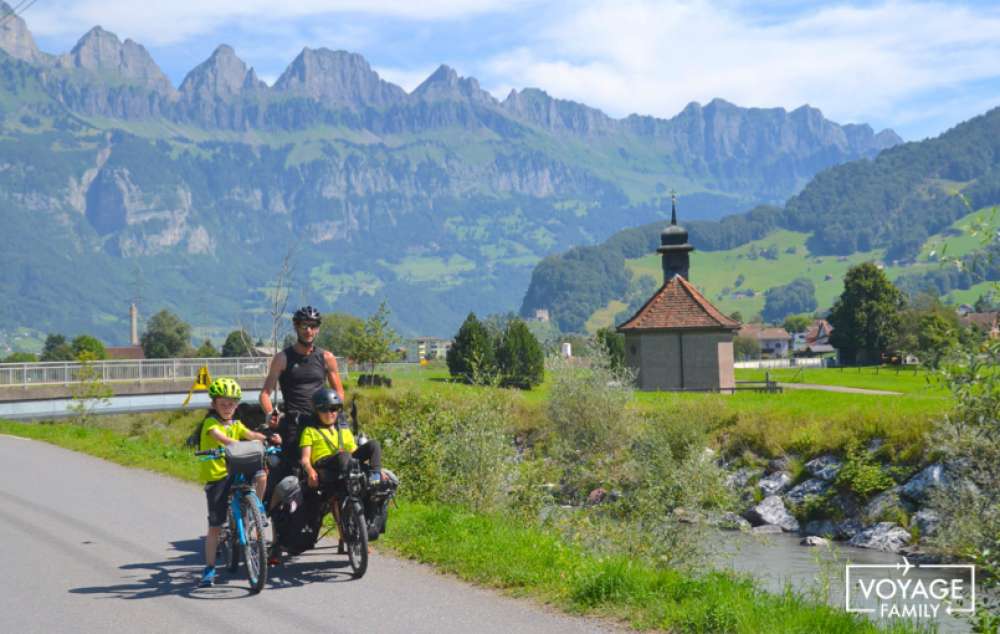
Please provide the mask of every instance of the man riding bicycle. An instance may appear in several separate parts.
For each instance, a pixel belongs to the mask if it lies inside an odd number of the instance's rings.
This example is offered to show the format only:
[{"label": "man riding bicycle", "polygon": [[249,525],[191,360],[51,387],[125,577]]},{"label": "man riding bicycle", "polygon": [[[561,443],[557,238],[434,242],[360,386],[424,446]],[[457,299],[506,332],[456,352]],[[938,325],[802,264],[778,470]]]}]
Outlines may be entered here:
[{"label": "man riding bicycle", "polygon": [[[270,481],[277,483],[283,476],[291,474],[299,460],[298,450],[300,434],[312,411],[312,396],[329,383],[343,403],[344,391],[340,377],[336,358],[331,352],[317,347],[314,343],[322,321],[321,313],[312,306],[304,306],[295,311],[292,319],[297,341],[276,355],[272,361],[259,398],[269,426],[281,436],[283,443],[281,465]],[[283,407],[284,415],[280,417],[270,398],[276,386],[280,386],[284,402]]]},{"label": "man riding bicycle", "polygon": [[[221,377],[212,381],[207,390],[211,399],[211,409],[202,423],[199,439],[199,450],[204,451],[219,448],[241,440],[268,440],[265,435],[249,430],[240,420],[234,420],[235,413],[242,396],[241,388],[234,379]],[[227,499],[231,483],[224,458],[221,457],[201,463],[201,478],[204,483],[208,509],[208,530],[205,542],[205,554],[206,566],[202,575],[200,585],[206,587],[213,585],[215,578],[215,561],[221,530],[227,516]],[[258,497],[263,494],[266,486],[266,474],[262,469],[253,478]],[[281,444],[281,439],[276,433],[269,438],[273,444]]]}]

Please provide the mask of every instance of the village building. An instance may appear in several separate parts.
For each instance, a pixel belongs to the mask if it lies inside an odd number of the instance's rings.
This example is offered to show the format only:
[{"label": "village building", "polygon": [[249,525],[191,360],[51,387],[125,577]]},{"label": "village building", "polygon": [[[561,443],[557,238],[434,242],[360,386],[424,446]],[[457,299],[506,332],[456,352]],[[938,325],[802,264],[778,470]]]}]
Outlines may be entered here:
[{"label": "village building", "polygon": [[417,337],[409,342],[405,349],[406,353],[406,361],[411,362],[418,362],[422,360],[427,360],[444,359],[453,342],[451,340],[432,337]]},{"label": "village building", "polygon": [[755,339],[759,343],[762,356],[773,358],[785,358],[790,355],[792,336],[782,327],[771,327],[758,324],[744,324],[738,332],[738,336]]},{"label": "village building", "polygon": [[995,339],[1000,337],[1000,312],[993,311],[987,312],[970,312],[959,316],[959,321],[962,326],[967,327],[973,327],[979,330],[991,339]]},{"label": "village building", "polygon": [[627,366],[636,372],[638,388],[649,391],[693,390],[698,391],[730,391],[735,390],[733,338],[741,323],[724,315],[688,281],[690,252],[695,248],[688,243],[688,232],[677,224],[676,196],[672,200],[671,224],[661,233],[661,245],[656,251],[661,254],[664,282],[658,291],[629,319],[616,329],[625,335],[625,359]]},{"label": "village building", "polygon": [[794,351],[797,356],[815,357],[835,353],[836,349],[830,344],[830,336],[833,330],[833,328],[826,319],[818,319],[813,321],[802,337],[801,345],[797,340]]},{"label": "village building", "polygon": [[129,310],[130,326],[130,345],[126,346],[106,346],[105,351],[109,360],[140,360],[145,359],[144,351],[140,344],[138,332],[138,313],[136,304],[132,303]]}]

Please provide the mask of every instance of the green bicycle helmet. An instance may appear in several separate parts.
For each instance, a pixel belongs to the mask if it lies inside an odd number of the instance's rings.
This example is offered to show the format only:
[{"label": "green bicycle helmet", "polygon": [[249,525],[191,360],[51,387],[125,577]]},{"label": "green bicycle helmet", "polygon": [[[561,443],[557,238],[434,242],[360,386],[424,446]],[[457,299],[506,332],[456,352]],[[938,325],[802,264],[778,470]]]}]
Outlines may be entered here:
[{"label": "green bicycle helmet", "polygon": [[241,399],[242,393],[240,386],[234,379],[227,377],[219,377],[212,381],[208,388],[209,397],[213,398],[222,397],[222,398]]}]

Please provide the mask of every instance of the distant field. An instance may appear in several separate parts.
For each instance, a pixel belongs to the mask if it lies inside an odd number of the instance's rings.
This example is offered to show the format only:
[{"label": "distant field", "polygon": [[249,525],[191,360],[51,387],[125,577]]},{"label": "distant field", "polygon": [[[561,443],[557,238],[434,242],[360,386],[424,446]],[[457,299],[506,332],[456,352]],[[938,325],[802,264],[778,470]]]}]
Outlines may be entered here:
[{"label": "distant field", "polygon": [[941,383],[937,374],[925,371],[891,367],[866,367],[862,368],[812,368],[761,370],[736,369],[736,380],[763,380],[766,373],[773,380],[781,382],[803,383],[896,391],[911,394],[947,396],[947,390]]},{"label": "distant field", "polygon": [[[868,261],[882,261],[884,250],[855,253],[850,256],[815,256],[809,253],[805,243],[809,234],[790,231],[777,231],[763,238],[734,249],[713,252],[695,251],[691,257],[691,281],[718,307],[727,314],[737,310],[747,319],[763,310],[765,292],[772,287],[786,284],[799,277],[806,277],[814,282],[819,310],[828,309],[843,290],[842,279],[851,266]],[[970,234],[969,228],[976,221],[989,219],[994,211],[990,208],[980,210],[955,222],[947,229],[928,238],[915,261],[908,266],[887,266],[885,270],[890,278],[947,265],[948,260],[962,256],[981,248],[981,238]],[[647,256],[626,261],[626,265],[636,277],[649,276],[658,284],[662,282],[661,257],[654,253]],[[587,323],[588,333],[611,324],[620,302],[615,300],[597,311]],[[947,299],[957,302],[973,303],[991,285],[984,283],[970,290],[953,292]],[[769,249],[777,255],[772,259],[763,256]],[[737,285],[740,275],[744,279]]]}]

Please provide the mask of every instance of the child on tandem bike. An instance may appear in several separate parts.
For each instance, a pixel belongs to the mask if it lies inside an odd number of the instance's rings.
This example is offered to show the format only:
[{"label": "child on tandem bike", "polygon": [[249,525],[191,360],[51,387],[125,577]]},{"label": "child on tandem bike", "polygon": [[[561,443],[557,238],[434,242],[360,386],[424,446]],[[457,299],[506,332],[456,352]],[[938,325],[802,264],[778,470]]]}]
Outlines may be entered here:
[{"label": "child on tandem bike", "polygon": [[[306,427],[300,438],[301,462],[309,487],[315,489],[322,486],[327,490],[336,490],[339,474],[347,470],[350,458],[355,458],[369,466],[369,485],[378,485],[382,480],[381,447],[377,441],[371,440],[359,447],[345,419],[340,414],[344,406],[336,391],[328,389],[320,389],[311,397],[318,425],[314,427]],[[331,511],[334,515],[339,533],[340,521],[338,505],[331,501]],[[342,538],[338,545],[338,552],[344,553]]]},{"label": "child on tandem bike", "polygon": [[[216,449],[240,440],[268,440],[265,435],[249,430],[241,421],[233,419],[242,394],[239,384],[231,378],[221,377],[212,381],[208,389],[211,400],[211,408],[201,426],[199,450]],[[208,530],[205,542],[205,555],[206,565],[201,577],[200,588],[213,586],[216,577],[215,560],[221,529],[227,517],[227,501],[230,484],[224,457],[202,462],[201,471],[208,507]],[[257,496],[262,499],[266,485],[266,473],[262,470],[253,477]],[[275,434],[270,437],[271,444],[280,444],[281,438]]]}]

